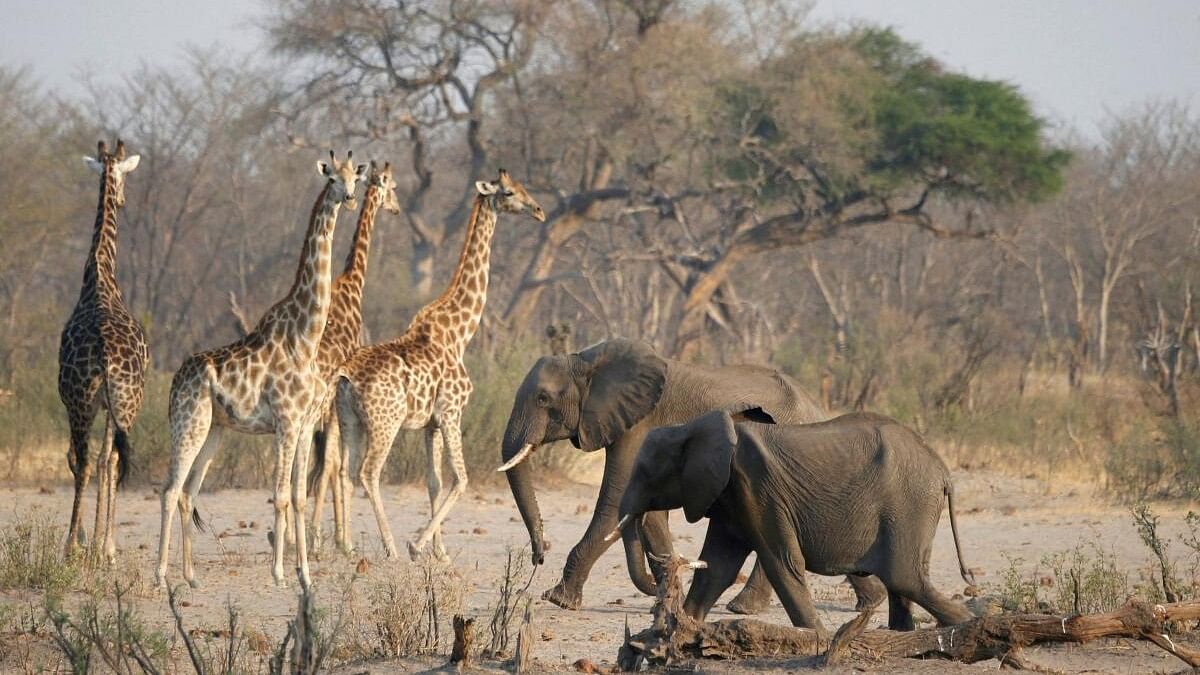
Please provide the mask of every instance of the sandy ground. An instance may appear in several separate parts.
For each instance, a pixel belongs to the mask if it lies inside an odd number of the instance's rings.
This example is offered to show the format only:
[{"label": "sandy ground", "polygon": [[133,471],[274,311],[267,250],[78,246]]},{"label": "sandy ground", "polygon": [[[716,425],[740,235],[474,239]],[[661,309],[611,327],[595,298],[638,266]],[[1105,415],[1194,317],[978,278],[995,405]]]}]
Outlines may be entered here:
[{"label": "sandy ground", "polygon": [[[1114,553],[1136,583],[1148,565],[1148,554],[1138,539],[1127,509],[1094,498],[1081,488],[1065,488],[993,474],[974,472],[956,474],[956,499],[966,558],[984,587],[1000,583],[1009,556],[1022,559],[1021,569],[1033,571],[1043,555],[1091,541]],[[639,594],[628,579],[619,545],[612,548],[597,562],[585,590],[583,610],[566,611],[540,600],[540,593],[558,580],[566,554],[585,529],[597,488],[570,483],[540,493],[551,551],[531,583],[536,600],[536,631],[542,638],[534,653],[542,669],[567,669],[581,657],[608,668],[614,660],[627,617],[635,632],[647,624],[651,598]],[[245,624],[275,639],[295,612],[296,589],[276,589],[271,580],[267,531],[272,512],[265,490],[228,490],[201,494],[200,505],[213,530],[197,537],[198,574],[204,587],[185,592],[187,623],[200,628],[220,628],[228,599],[240,606]],[[472,488],[452,512],[443,530],[456,572],[453,583],[465,591],[465,614],[477,617],[484,636],[497,595],[496,582],[502,576],[506,548],[526,546],[527,538],[509,492],[500,486],[481,490]],[[127,582],[143,582],[136,601],[143,616],[166,627],[170,621],[164,597],[149,589],[158,536],[159,500],[152,492],[134,490],[121,495],[118,544],[122,552],[112,575]],[[1155,648],[1121,639],[1082,647],[1032,648],[1027,658],[1040,665],[1069,672],[1138,673],[1179,671],[1184,666]],[[370,507],[360,493],[351,503],[357,553],[349,557],[325,551],[313,568],[323,601],[336,603],[338,587],[364,556],[370,565],[360,584],[382,581],[390,574],[412,574],[411,561],[382,561]],[[66,522],[71,490],[59,486],[48,493],[31,488],[0,488],[0,525],[37,508]],[[409,486],[388,488],[386,506],[399,546],[428,518],[428,501],[423,489]],[[853,594],[840,578],[812,577],[818,608],[826,625],[833,628],[852,617]],[[949,593],[962,591],[946,516],[942,517],[931,566],[934,583]],[[996,669],[996,661],[972,665],[897,660],[856,665],[844,672],[958,672]],[[704,662],[703,672],[812,669],[811,660],[735,663]],[[343,669],[347,672],[412,672],[443,663],[444,658],[360,663]],[[678,552],[695,557],[703,539],[703,523],[688,526],[681,517],[671,519]],[[1172,537],[1181,530],[1185,507],[1159,506],[1164,530]],[[170,575],[180,581],[178,534],[173,533]],[[787,617],[777,600],[761,619],[787,624]],[[12,653],[0,656],[0,671],[18,670]],[[739,587],[734,587],[713,613],[713,620],[732,616],[722,605]],[[25,596],[0,593],[0,602],[21,602]],[[886,624],[886,612],[880,609],[875,623]]]}]

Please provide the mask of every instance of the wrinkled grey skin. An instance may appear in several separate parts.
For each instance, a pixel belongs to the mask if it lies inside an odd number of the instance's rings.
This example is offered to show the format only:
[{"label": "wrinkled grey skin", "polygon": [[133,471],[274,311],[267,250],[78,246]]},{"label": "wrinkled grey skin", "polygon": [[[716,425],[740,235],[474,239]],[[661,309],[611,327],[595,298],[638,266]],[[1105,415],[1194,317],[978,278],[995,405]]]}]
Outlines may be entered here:
[{"label": "wrinkled grey skin", "polygon": [[[647,431],[660,426],[680,423],[712,409],[759,405],[781,422],[804,423],[826,418],[820,407],[793,380],[771,369],[749,366],[707,367],[662,359],[645,343],[615,338],[574,354],[542,357],[530,370],[516,394],[503,441],[502,460],[507,463],[527,444],[541,445],[568,438],[583,451],[606,450],[604,476],[592,519],[583,537],[569,553],[560,582],[542,597],[564,608],[578,609],[582,602],[582,588],[595,561],[612,544],[604,538],[616,525],[618,508],[638,450]],[[542,564],[547,547],[528,460],[507,471],[507,478],[530,536],[534,565]],[[639,591],[653,595],[655,581],[647,570],[642,538],[630,528],[623,536],[630,576]],[[745,613],[759,612],[769,601],[772,588],[757,565],[743,590],[730,604],[731,609]],[[646,546],[660,556],[673,550],[665,513],[647,516],[642,531]],[[883,589],[877,584],[855,583],[861,597],[882,597]]]},{"label": "wrinkled grey skin", "polygon": [[[939,593],[928,580],[928,562],[944,498],[948,498],[951,524],[962,577],[971,583],[959,546],[949,473],[942,461],[914,432],[886,417],[864,413],[849,414],[825,422],[803,425],[772,425],[733,421],[729,412],[714,411],[685,424],[653,430],[645,439],[620,506],[620,516],[632,515],[634,526],[646,512],[683,508],[689,523],[708,516],[709,525],[700,557],[708,567],[697,572],[685,601],[685,611],[702,621],[721,593],[732,584],[747,555],[753,550],[794,625],[824,631],[805,582],[805,570],[824,575],[875,575],[887,587],[890,629],[913,630],[911,603],[916,601],[943,625],[960,624],[973,618],[966,606]],[[742,413],[751,420],[761,412],[752,410]]]}]

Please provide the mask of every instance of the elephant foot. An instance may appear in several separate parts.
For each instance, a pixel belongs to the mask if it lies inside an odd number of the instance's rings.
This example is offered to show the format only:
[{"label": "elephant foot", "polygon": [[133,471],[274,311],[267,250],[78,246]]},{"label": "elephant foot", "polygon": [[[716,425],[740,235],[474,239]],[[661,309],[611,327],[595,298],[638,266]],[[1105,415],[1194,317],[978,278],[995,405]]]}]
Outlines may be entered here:
[{"label": "elephant foot", "polygon": [[726,608],[733,613],[743,615],[755,615],[764,611],[767,607],[769,603],[769,598],[755,597],[745,593],[741,593],[727,603]]},{"label": "elephant foot", "polygon": [[887,589],[876,576],[864,576],[850,575],[846,578],[855,591],[856,599],[855,611],[862,612],[879,606],[888,598]]},{"label": "elephant foot", "polygon": [[578,591],[573,592],[566,589],[561,582],[553,588],[546,591],[542,597],[546,600],[562,608],[570,610],[578,610],[582,604],[582,594]]}]

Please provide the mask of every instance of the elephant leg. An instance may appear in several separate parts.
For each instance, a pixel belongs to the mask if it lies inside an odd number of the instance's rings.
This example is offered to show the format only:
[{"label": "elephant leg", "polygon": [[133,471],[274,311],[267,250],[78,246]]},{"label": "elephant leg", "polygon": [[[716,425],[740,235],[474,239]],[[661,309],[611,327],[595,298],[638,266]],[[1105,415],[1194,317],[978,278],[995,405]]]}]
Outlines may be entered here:
[{"label": "elephant leg", "polygon": [[889,630],[900,631],[911,631],[915,629],[915,625],[911,611],[911,600],[896,593],[888,590],[889,613],[888,624]]},{"label": "elephant leg", "polygon": [[781,541],[776,543],[772,550],[758,550],[759,558],[764,570],[786,611],[793,626],[814,629],[823,640],[827,638],[828,634],[816,611],[805,576],[805,560],[796,540],[787,541],[785,537],[780,537]]},{"label": "elephant leg", "polygon": [[846,578],[854,590],[857,598],[855,610],[860,612],[870,608],[879,606],[888,596],[888,590],[879,578],[873,575],[861,575],[849,574]]},{"label": "elephant leg", "polygon": [[684,605],[685,613],[699,621],[703,621],[722,593],[732,585],[751,550],[748,544],[733,534],[723,522],[711,519],[699,558],[707,564],[707,568],[696,571]]},{"label": "elephant leg", "polygon": [[767,608],[773,593],[770,583],[760,561],[756,562],[744,587],[726,606],[728,610],[736,614],[751,615],[758,614]]},{"label": "elephant leg", "polygon": [[593,565],[611,544],[606,538],[617,524],[620,501],[628,484],[636,451],[640,446],[645,433],[631,431],[606,450],[605,468],[599,495],[589,524],[582,539],[569,552],[560,582],[544,594],[543,598],[565,609],[578,609],[582,603],[582,588]]}]

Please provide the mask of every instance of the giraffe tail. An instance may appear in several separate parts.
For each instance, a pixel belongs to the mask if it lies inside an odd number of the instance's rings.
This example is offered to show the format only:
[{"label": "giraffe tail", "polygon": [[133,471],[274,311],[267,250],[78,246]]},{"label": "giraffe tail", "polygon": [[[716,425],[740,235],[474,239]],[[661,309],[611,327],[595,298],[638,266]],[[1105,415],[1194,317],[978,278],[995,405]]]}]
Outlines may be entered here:
[{"label": "giraffe tail", "polygon": [[130,469],[133,456],[133,450],[126,431],[118,428],[114,434],[113,443],[118,455],[118,478],[117,483],[118,487],[123,487]]},{"label": "giraffe tail", "polygon": [[201,532],[206,532],[208,527],[204,520],[203,521],[197,507],[193,503],[192,512],[192,521],[196,528]]},{"label": "giraffe tail", "polygon": [[[307,478],[307,490],[309,496],[313,495],[316,489],[324,469],[325,462],[328,443],[328,437],[325,429],[316,429],[313,434],[313,445],[311,466],[309,474]],[[335,419],[332,423],[337,423]]]}]

